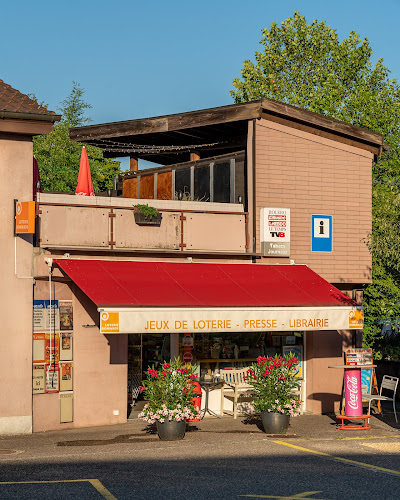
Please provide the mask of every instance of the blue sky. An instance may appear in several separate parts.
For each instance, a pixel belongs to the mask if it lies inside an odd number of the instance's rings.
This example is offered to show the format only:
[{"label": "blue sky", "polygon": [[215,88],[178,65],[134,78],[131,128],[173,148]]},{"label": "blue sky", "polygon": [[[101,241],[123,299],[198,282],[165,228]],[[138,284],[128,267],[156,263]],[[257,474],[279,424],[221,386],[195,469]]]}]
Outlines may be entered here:
[{"label": "blue sky", "polygon": [[239,76],[244,59],[253,59],[255,51],[259,49],[262,29],[291,16],[296,9],[310,22],[314,19],[323,20],[338,31],[340,38],[347,37],[352,29],[363,38],[368,38],[374,51],[374,58],[383,57],[394,78],[400,78],[399,34],[400,0],[386,0],[380,3],[368,0],[337,0],[330,2],[307,0],[300,1],[282,0],[278,2],[271,0],[202,0],[138,1],[70,0],[66,2],[43,0],[32,1],[22,0],[16,2],[4,2],[1,8],[2,27],[0,31],[0,79],[24,93],[35,93],[39,100],[49,104],[49,109],[54,110],[70,92],[73,80],[79,82],[85,90],[85,100],[93,106],[89,113],[94,124],[175,113],[233,103],[229,95],[233,78]]}]

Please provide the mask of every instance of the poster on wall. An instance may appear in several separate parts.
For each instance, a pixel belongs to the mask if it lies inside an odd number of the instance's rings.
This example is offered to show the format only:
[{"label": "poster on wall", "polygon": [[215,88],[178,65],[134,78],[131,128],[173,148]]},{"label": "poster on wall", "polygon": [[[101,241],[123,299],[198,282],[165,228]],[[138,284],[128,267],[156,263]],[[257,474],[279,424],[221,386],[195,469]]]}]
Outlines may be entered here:
[{"label": "poster on wall", "polygon": [[57,364],[46,364],[46,393],[54,393],[59,392],[59,365]]},{"label": "poster on wall", "polygon": [[288,346],[283,346],[283,355],[287,355],[287,354],[291,353],[300,361],[299,365],[297,365],[295,369],[296,371],[296,377],[302,378],[303,376],[303,351],[302,346],[294,345],[290,345]]},{"label": "poster on wall", "polygon": [[73,393],[69,392],[71,393],[68,393],[60,394],[60,423],[65,423],[74,421],[73,420]]},{"label": "poster on wall", "polygon": [[64,331],[60,333],[60,361],[72,361],[73,359],[73,347],[72,345],[73,341],[72,332],[66,332]]},{"label": "poster on wall", "polygon": [[33,365],[32,388],[32,393],[35,394],[40,394],[45,393],[45,365],[43,364],[36,364],[38,365]]},{"label": "poster on wall", "polygon": [[46,333],[45,338],[46,336],[46,350],[45,355],[46,355],[45,359],[46,363],[58,363],[59,361],[59,338],[58,334],[55,335],[51,333]]},{"label": "poster on wall", "polygon": [[73,389],[73,374],[72,363],[62,363],[61,365],[60,363],[61,370],[60,391],[72,391]]},{"label": "poster on wall", "polygon": [[44,363],[45,361],[45,333],[43,332],[35,332],[37,333],[33,333],[33,363]]},{"label": "poster on wall", "polygon": [[52,300],[50,305],[50,300],[45,300],[46,316],[46,330],[54,332],[55,331],[59,331],[60,316],[59,313],[59,300]]},{"label": "poster on wall", "polygon": [[72,300],[60,300],[59,303],[60,331],[69,331],[73,330],[73,315]]},{"label": "poster on wall", "polygon": [[46,328],[46,312],[45,301],[43,300],[34,300],[33,303],[33,330],[36,331],[44,331]]}]

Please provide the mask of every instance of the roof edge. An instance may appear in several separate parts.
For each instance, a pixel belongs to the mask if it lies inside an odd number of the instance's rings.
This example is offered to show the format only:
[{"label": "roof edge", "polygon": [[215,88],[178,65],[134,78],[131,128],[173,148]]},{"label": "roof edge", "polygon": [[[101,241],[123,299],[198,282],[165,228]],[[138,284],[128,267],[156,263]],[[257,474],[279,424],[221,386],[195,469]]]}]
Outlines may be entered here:
[{"label": "roof edge", "polygon": [[0,110],[0,119],[17,119],[21,120],[40,121],[45,121],[54,123],[61,120],[61,115],[53,114],[45,114],[35,113],[19,112]]},{"label": "roof edge", "polygon": [[262,99],[261,106],[263,111],[278,115],[282,117],[307,124],[316,127],[325,129],[337,134],[344,135],[355,138],[362,141],[370,143],[382,148],[384,147],[384,139],[383,135],[365,128],[349,124],[339,120],[314,112],[291,105],[268,99]]}]

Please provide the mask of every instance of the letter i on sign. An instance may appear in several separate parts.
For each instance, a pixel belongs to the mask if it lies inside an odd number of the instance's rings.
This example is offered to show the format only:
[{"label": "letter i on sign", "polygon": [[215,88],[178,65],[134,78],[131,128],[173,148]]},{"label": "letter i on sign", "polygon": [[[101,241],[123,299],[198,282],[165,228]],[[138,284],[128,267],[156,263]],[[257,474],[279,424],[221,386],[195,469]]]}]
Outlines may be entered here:
[{"label": "letter i on sign", "polygon": [[332,248],[333,224],[333,220],[332,216],[328,215],[311,215],[311,252],[332,252]]}]

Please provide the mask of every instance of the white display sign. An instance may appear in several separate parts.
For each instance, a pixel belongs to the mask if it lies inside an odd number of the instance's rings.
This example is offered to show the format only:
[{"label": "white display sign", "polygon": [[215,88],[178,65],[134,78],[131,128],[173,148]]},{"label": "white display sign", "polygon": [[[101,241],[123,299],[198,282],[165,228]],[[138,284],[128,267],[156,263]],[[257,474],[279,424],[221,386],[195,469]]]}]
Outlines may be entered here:
[{"label": "white display sign", "polygon": [[272,208],[264,207],[260,209],[260,231],[261,251],[264,256],[286,257],[290,257],[290,209],[286,208]]},{"label": "white display sign", "polygon": [[294,307],[268,308],[189,308],[185,309],[173,308],[130,308],[122,309],[110,308],[104,309],[99,307],[100,317],[100,331],[105,334],[116,333],[187,333],[226,332],[289,331],[308,330],[306,331],[359,329],[363,327],[363,307],[339,306],[335,307],[298,308]]}]

